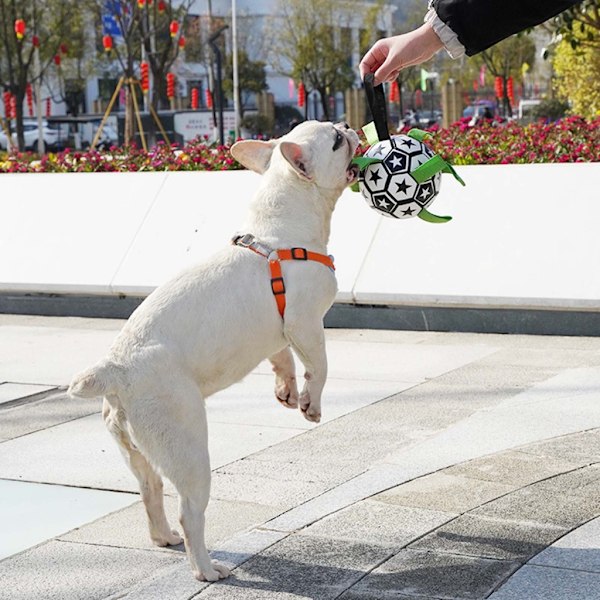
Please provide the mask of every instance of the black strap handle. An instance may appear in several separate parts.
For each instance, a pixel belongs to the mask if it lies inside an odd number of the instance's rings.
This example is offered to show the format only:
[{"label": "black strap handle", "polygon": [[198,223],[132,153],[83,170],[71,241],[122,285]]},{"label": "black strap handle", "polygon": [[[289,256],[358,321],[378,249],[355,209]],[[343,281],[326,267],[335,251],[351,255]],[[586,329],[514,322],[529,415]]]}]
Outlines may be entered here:
[{"label": "black strap handle", "polygon": [[373,121],[375,125],[379,140],[389,140],[390,136],[388,128],[387,107],[385,96],[382,83],[374,87],[374,73],[367,73],[364,78],[364,85],[368,103],[373,117]]}]

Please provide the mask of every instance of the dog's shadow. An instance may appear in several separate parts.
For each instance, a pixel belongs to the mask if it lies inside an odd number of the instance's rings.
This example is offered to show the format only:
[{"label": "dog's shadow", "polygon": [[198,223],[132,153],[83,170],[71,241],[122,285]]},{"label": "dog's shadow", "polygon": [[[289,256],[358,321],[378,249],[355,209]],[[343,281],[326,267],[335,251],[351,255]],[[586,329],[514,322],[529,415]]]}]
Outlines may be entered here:
[{"label": "dog's shadow", "polygon": [[[465,597],[480,599],[488,597],[491,592],[505,585],[512,586],[510,578],[534,556],[546,548],[532,575],[531,570],[523,577],[534,577],[538,585],[543,586],[545,581],[555,584],[563,577],[564,569],[572,569],[575,564],[600,576],[600,549],[547,547],[545,543],[526,548],[521,556],[491,558],[476,556],[380,547],[381,558],[367,567],[365,557],[360,555],[360,546],[348,547],[343,561],[348,567],[328,565],[326,555],[304,561],[278,556],[257,555],[242,563],[230,577],[211,586],[210,598],[262,598],[260,592],[282,598],[309,598],[313,600],[378,600],[396,597]],[[523,541],[509,537],[505,539],[479,537],[469,539],[500,551],[517,550]],[[223,553],[219,558],[236,562],[237,556]],[[328,558],[338,563],[344,549],[340,547],[340,554]],[[372,572],[379,565],[383,565],[381,570]],[[577,581],[567,584],[577,586]],[[570,589],[576,595],[577,589]]]}]

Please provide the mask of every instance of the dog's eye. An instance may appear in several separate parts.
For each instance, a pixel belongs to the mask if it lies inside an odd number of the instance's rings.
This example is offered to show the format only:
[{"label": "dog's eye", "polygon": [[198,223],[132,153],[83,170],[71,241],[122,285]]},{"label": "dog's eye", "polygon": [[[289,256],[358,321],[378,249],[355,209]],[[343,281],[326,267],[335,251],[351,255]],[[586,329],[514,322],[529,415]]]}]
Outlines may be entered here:
[{"label": "dog's eye", "polygon": [[344,136],[338,131],[336,134],[335,142],[333,147],[333,151],[335,151],[341,147],[343,143],[344,139]]}]

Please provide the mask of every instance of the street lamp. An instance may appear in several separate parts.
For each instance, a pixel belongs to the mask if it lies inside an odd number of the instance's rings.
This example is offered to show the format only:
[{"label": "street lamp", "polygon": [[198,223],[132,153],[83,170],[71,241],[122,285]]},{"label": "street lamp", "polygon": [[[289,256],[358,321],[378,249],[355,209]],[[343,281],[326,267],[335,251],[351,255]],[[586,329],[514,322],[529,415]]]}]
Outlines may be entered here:
[{"label": "street lamp", "polygon": [[233,66],[233,92],[234,114],[234,142],[239,136],[239,100],[238,96],[239,92],[238,57],[237,46],[237,28],[236,5],[236,0],[232,0],[232,44]]},{"label": "street lamp", "polygon": [[228,25],[224,25],[212,34],[209,39],[209,44],[211,47],[215,56],[216,66],[215,100],[218,102],[219,127],[219,136],[220,144],[224,146],[223,104],[222,81],[222,53],[216,41],[227,28],[228,30]]}]

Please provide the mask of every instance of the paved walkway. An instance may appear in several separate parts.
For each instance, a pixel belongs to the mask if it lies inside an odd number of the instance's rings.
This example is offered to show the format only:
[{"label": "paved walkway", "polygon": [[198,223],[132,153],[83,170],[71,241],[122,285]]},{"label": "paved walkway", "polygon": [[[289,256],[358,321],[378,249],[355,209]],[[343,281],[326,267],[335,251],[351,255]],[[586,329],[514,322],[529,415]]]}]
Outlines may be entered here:
[{"label": "paved walkway", "polygon": [[[0,599],[171,599],[412,599],[575,600],[600,598],[600,339],[348,330],[327,330],[330,377],[324,394],[324,421],[316,427],[275,403],[268,365],[262,365],[242,382],[208,400],[213,473],[212,499],[207,512],[207,541],[212,553],[235,568],[231,578],[210,586],[192,579],[182,547],[159,549],[150,545],[136,483],[102,425],[99,400],[69,400],[62,389],[73,373],[97,359],[112,341],[122,321],[0,316]],[[174,489],[167,485],[167,513],[177,523]]]}]

